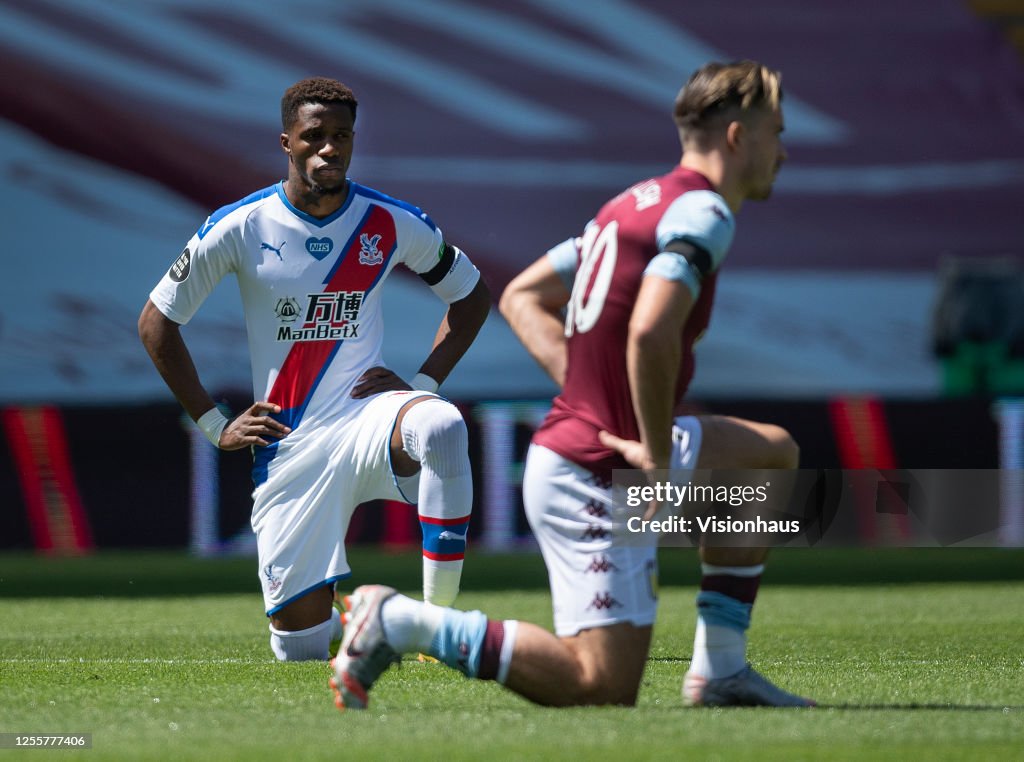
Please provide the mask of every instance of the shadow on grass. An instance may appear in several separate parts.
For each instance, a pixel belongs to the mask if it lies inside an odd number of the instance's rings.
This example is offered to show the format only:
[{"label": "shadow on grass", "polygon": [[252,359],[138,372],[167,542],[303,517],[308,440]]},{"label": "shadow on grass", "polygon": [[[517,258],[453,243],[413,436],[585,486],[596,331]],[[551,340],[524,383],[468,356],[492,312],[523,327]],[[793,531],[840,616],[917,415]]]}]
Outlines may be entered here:
[{"label": "shadow on grass", "polygon": [[813,708],[817,710],[828,709],[851,711],[892,711],[947,711],[1016,713],[1024,710],[1024,706],[1014,705],[967,705],[947,703],[908,703],[904,704],[892,703],[878,703],[876,704],[820,704]]},{"label": "shadow on grass", "polygon": [[[196,558],[184,552],[105,552],[83,557],[56,557],[22,553],[0,553],[0,598],[76,596],[138,597],[244,593],[260,594],[256,557]],[[1024,549],[939,548],[865,550],[859,549],[778,549],[771,556],[763,579],[767,586],[801,585],[860,586],[915,583],[1004,581],[1024,580]],[[465,564],[463,591],[518,590],[548,591],[548,582],[544,564],[538,553],[490,554],[470,551]],[[406,591],[421,589],[421,560],[418,546],[393,552],[357,547],[348,553],[353,576],[344,583],[348,588],[368,583],[385,583]],[[699,582],[699,563],[695,551],[668,547],[659,553],[661,585],[669,586],[696,586]]]}]

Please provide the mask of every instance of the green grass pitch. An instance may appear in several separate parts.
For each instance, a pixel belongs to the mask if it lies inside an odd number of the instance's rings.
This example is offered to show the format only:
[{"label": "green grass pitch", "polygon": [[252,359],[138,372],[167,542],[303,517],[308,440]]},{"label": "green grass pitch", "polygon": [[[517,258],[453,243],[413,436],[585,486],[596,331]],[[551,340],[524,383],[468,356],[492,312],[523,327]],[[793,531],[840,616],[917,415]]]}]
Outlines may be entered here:
[{"label": "green grass pitch", "polygon": [[[1024,753],[1024,552],[957,549],[873,551],[778,551],[765,576],[750,635],[750,654],[757,667],[786,688],[814,697],[824,706],[811,710],[683,709],[678,694],[692,644],[696,574],[693,552],[663,551],[660,612],[638,708],[542,709],[490,683],[470,682],[446,667],[407,661],[385,675],[372,692],[369,711],[340,713],[333,707],[326,664],[277,664],[270,654],[253,559],[201,560],[166,554],[113,554],[66,560],[0,554],[0,733],[93,733],[90,750],[0,750],[0,758],[277,760],[474,759],[750,759],[1019,759]],[[472,556],[468,560],[460,606],[551,626],[550,606],[542,564],[536,556]],[[420,583],[416,552],[397,555],[353,552],[354,584],[385,580],[414,592]]]}]

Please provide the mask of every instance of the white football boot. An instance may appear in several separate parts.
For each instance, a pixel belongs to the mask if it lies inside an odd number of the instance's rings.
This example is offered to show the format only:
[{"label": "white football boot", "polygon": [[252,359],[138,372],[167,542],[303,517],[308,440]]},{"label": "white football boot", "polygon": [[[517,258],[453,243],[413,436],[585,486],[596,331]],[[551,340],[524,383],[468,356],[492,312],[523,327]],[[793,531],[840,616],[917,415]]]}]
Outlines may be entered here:
[{"label": "white football boot", "polygon": [[331,662],[334,674],[329,682],[335,694],[335,704],[340,709],[365,709],[368,704],[368,691],[379,677],[384,672],[394,663],[400,663],[400,655],[386,642],[381,617],[381,607],[386,600],[396,594],[396,589],[379,585],[371,585],[358,587],[351,596],[346,596],[344,600],[347,611],[344,617],[345,631],[338,654]]},{"label": "white football boot", "polygon": [[683,681],[682,692],[684,703],[688,706],[762,706],[785,707],[815,707],[817,702],[787,692],[777,687],[747,664],[740,672],[727,678],[709,679],[695,674],[687,673]]}]

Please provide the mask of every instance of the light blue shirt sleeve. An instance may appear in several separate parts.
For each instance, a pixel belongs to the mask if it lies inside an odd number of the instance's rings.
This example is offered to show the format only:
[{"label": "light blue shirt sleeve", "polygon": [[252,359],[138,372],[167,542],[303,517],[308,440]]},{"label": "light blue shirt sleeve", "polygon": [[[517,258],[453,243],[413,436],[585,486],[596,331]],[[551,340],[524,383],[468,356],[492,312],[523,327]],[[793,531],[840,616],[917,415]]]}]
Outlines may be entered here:
[{"label": "light blue shirt sleeve", "polygon": [[644,271],[644,276],[653,275],[671,281],[676,281],[686,284],[689,288],[695,300],[699,294],[701,289],[701,277],[683,256],[674,252],[661,252],[650,261]]},{"label": "light blue shirt sleeve", "polygon": [[727,254],[733,238],[735,227],[733,216],[721,195],[709,190],[697,190],[685,193],[672,202],[657,225],[656,233],[659,250],[664,251],[669,242],[679,239],[687,241],[709,253],[712,260],[712,271],[717,270]]},{"label": "light blue shirt sleeve", "polygon": [[686,283],[695,299],[701,291],[702,275],[679,253],[664,250],[672,241],[683,240],[707,252],[711,259],[711,272],[716,271],[724,259],[731,244],[735,228],[733,216],[721,195],[709,190],[695,190],[683,194],[670,204],[656,227],[657,244],[661,250],[647,265],[643,275],[653,275],[672,281]]},{"label": "light blue shirt sleeve", "polygon": [[571,292],[578,267],[578,239],[571,238],[566,240],[549,250],[546,255],[552,266],[563,282],[567,290]]}]

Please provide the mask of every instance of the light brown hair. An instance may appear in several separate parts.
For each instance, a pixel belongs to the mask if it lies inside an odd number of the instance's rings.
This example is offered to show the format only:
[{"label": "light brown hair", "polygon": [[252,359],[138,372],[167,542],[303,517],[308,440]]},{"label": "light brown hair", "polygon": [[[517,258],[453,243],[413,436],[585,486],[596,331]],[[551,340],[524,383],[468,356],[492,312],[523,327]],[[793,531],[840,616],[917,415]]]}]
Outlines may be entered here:
[{"label": "light brown hair", "polygon": [[730,63],[708,63],[695,72],[678,94],[674,108],[674,118],[684,142],[742,117],[752,110],[777,108],[782,99],[781,74],[755,61],[744,60]]}]

